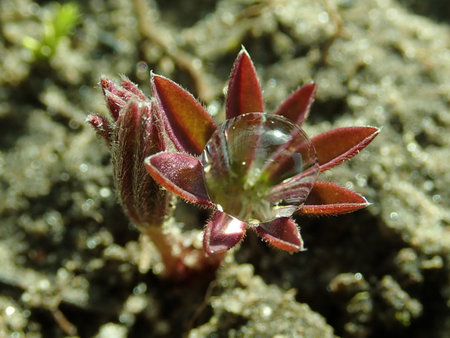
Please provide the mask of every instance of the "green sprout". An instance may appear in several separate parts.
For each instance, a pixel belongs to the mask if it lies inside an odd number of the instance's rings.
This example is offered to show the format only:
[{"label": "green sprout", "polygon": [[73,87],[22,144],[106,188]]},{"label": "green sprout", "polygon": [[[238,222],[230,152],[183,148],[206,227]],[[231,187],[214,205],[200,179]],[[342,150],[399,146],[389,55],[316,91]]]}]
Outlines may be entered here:
[{"label": "green sprout", "polygon": [[43,34],[40,40],[27,35],[23,40],[23,45],[32,52],[35,60],[43,60],[51,58],[54,54],[61,39],[70,34],[72,30],[78,23],[80,19],[80,13],[78,5],[75,3],[68,3],[64,4],[56,4],[53,8],[43,20]]}]

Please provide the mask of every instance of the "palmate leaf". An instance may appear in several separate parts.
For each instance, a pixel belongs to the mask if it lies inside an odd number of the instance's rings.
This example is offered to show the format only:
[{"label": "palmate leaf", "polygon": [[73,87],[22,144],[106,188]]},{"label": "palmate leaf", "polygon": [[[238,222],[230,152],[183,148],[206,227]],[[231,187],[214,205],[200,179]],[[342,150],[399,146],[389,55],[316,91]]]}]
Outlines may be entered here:
[{"label": "palmate leaf", "polygon": [[[258,127],[246,120],[247,128],[226,129],[223,142],[213,142],[218,136],[214,132],[218,127],[203,107],[192,95],[170,80],[158,75],[152,75],[153,94],[166,132],[180,153],[161,152],[146,159],[145,166],[155,181],[171,192],[193,203],[216,208],[204,230],[204,250],[208,255],[224,253],[239,243],[244,236],[247,227],[253,229],[264,240],[274,247],[291,252],[303,250],[303,243],[298,227],[290,217],[279,217],[272,221],[250,226],[245,223],[234,209],[217,200],[207,193],[204,170],[198,156],[204,151],[202,159],[215,164],[219,173],[230,170],[228,162],[220,164],[222,158],[236,157],[240,170],[233,168],[234,172],[245,178],[246,166],[250,166],[256,157],[248,131]],[[317,171],[325,171],[351,158],[368,145],[378,134],[380,129],[372,127],[347,127],[332,130],[313,137],[310,141],[302,143],[286,142],[280,146],[273,157],[275,165],[269,165],[263,168],[270,182],[276,185],[278,175],[283,180],[282,172],[293,166],[291,156],[285,156],[285,150],[293,148],[304,155],[316,151],[312,161],[307,161],[306,172],[313,174],[295,177],[298,181],[287,181],[273,190],[274,201],[280,193],[286,200],[303,196],[304,204],[297,213],[302,214],[322,215],[346,213],[365,207],[369,204],[363,196],[330,182],[315,181]],[[245,49],[242,49],[235,62],[230,77],[226,101],[226,115],[227,123],[238,116],[249,113],[264,113],[264,107],[261,89],[254,65]],[[316,90],[316,84],[309,83],[292,93],[279,107],[275,113],[298,125],[302,124],[308,116]],[[113,88],[109,90],[114,99],[118,98],[126,102],[127,98]],[[238,193],[230,194],[229,198],[240,199],[244,197]],[[124,86],[124,88],[138,96],[133,87]],[[118,106],[124,106],[121,101],[113,102]],[[227,175],[219,175],[218,183]],[[95,124],[102,124],[101,120],[94,120]],[[297,134],[293,133],[290,138],[296,138]],[[233,139],[240,139],[233,144]],[[209,191],[211,187],[208,180]]]}]

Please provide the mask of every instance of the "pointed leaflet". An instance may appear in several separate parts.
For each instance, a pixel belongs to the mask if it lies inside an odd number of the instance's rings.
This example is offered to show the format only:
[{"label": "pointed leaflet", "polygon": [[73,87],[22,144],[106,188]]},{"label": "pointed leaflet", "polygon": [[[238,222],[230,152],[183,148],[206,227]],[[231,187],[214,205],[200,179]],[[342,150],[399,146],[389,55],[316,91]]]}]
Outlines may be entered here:
[{"label": "pointed leaflet", "polygon": [[245,223],[220,211],[216,211],[212,216],[205,228],[203,242],[205,252],[209,255],[223,253],[227,251],[241,241],[245,234]]},{"label": "pointed leaflet", "polygon": [[117,121],[120,111],[126,104],[127,103],[113,93],[109,92],[105,92],[104,97],[108,108],[112,117],[113,117],[114,121]]},{"label": "pointed leaflet", "polygon": [[313,167],[318,167],[316,160],[316,152],[311,142],[301,128],[296,126],[290,133],[289,138],[283,142],[273,154],[271,158],[263,166],[262,173],[268,177],[272,183],[277,184],[282,182],[288,178],[298,175],[300,171],[302,172],[306,172]]},{"label": "pointed leaflet", "polygon": [[307,198],[310,192],[314,185],[318,172],[319,172],[317,167],[309,169],[305,172],[298,175],[290,179],[285,182],[273,187],[267,195],[267,199],[273,203],[278,204],[281,206],[285,203],[295,203],[300,206]]},{"label": "pointed leaflet", "polygon": [[140,100],[144,100],[143,101],[147,99],[143,92],[137,87],[137,85],[130,81],[128,78],[124,77],[122,80],[122,87],[126,90],[132,93],[137,96]]},{"label": "pointed leaflet", "polygon": [[125,77],[123,78],[122,82],[122,86],[117,86],[114,82],[107,78],[103,77],[100,82],[105,99],[107,105],[114,120],[117,120],[120,111],[126,104],[130,99],[134,97],[138,101],[146,101],[147,99],[141,90],[139,90],[137,86]]},{"label": "pointed leaflet", "polygon": [[139,216],[141,225],[161,225],[167,212],[169,205],[169,196],[168,192],[161,188],[148,173],[145,167],[144,162],[145,158],[149,156],[165,150],[167,146],[164,137],[161,123],[154,102],[151,104],[140,104],[140,121],[137,140],[137,152],[134,157],[133,193],[134,197],[134,205]]},{"label": "pointed leaflet", "polygon": [[255,229],[258,235],[265,240],[271,245],[279,249],[291,252],[295,252],[299,251],[303,249],[303,242],[299,230],[295,223],[291,218],[287,217],[282,217],[269,222],[263,223],[256,227]]},{"label": "pointed leaflet", "polygon": [[303,86],[290,95],[279,107],[275,112],[275,114],[281,115],[297,125],[301,125],[307,117],[309,113],[310,108],[314,100],[314,96],[316,91],[317,85],[314,83],[310,83]]},{"label": "pointed leaflet", "polygon": [[230,170],[234,172],[244,180],[249,169],[251,168],[259,147],[260,136],[263,125],[265,119],[263,114],[249,114],[233,121],[231,129],[229,126],[229,122],[225,125],[223,134],[221,136],[222,148],[227,150],[231,168]]},{"label": "pointed leaflet", "polygon": [[95,130],[97,133],[99,135],[105,139],[108,146],[109,148],[111,144],[111,136],[112,128],[108,120],[102,116],[97,114],[91,114],[86,118],[86,122],[87,122],[92,125]]},{"label": "pointed leaflet", "polygon": [[270,181],[272,185],[267,194],[267,199],[276,204],[291,201],[302,205],[309,193],[316,179],[320,169],[317,163],[315,150],[311,143],[300,127],[295,126],[285,143],[281,144],[264,166],[261,177],[267,177]]},{"label": "pointed leaflet", "polygon": [[374,127],[347,127],[343,128],[338,128],[318,135],[312,138],[311,140],[316,150],[317,156],[321,171],[327,170],[351,158],[368,145],[378,134],[380,130]]},{"label": "pointed leaflet", "polygon": [[331,214],[339,214],[354,211],[365,207],[369,205],[367,201],[363,196],[330,182],[320,181],[316,181],[303,207],[297,212],[304,214],[320,215]]},{"label": "pointed leaflet", "polygon": [[242,49],[236,60],[231,73],[227,92],[226,107],[226,118],[230,119],[242,114],[253,112],[264,112],[263,99],[261,89],[254,65],[245,49]]},{"label": "pointed leaflet", "polygon": [[208,140],[216,128],[215,123],[207,112],[195,98],[191,94],[169,79],[156,75],[152,75],[152,89],[154,94],[161,109],[161,114],[166,125],[168,131],[178,150],[198,155],[201,153]]},{"label": "pointed leaflet", "polygon": [[117,85],[112,81],[106,77],[102,77],[100,83],[105,99],[107,105],[112,117],[116,121],[118,118],[120,110],[125,107],[126,103],[134,94],[125,89]]},{"label": "pointed leaflet", "polygon": [[120,112],[116,123],[111,146],[111,150],[113,169],[113,174],[115,186],[119,196],[119,200],[130,218],[134,220],[138,220],[139,216],[134,203],[135,200],[133,183],[134,179],[134,160],[138,155],[138,151],[139,125],[141,121],[141,117],[139,107],[139,103],[132,99]]},{"label": "pointed leaflet", "polygon": [[200,161],[194,157],[184,153],[177,153],[164,152],[145,158],[145,165],[148,171],[154,180],[169,191],[191,202],[209,206],[213,206],[208,197],[205,186],[203,176],[203,170]]}]

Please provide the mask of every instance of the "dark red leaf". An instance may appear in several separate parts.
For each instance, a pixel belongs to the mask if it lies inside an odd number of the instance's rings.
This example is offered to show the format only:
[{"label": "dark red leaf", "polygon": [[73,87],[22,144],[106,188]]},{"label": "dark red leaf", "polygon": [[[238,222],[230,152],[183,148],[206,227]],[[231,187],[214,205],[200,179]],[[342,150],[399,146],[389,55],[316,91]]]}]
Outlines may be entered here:
[{"label": "dark red leaf", "polygon": [[205,228],[203,242],[205,252],[209,255],[223,253],[239,243],[245,235],[245,229],[246,225],[245,223],[222,212],[216,211],[212,216]]},{"label": "dark red leaf", "polygon": [[[264,175],[266,172],[272,183],[277,184],[279,183],[289,189],[293,181],[289,178],[293,178],[293,175],[297,176],[296,180],[309,175],[317,176],[319,172],[319,167],[316,160],[316,154],[315,149],[303,131],[299,128],[295,128],[290,134],[290,138],[280,145],[269,161],[267,161],[262,170]],[[285,189],[282,186],[278,187],[274,187],[274,191],[279,191],[279,188]],[[300,174],[298,164],[301,163],[302,171]]]},{"label": "dark red leaf", "polygon": [[108,92],[112,93],[112,94],[116,95],[125,101],[126,101],[134,95],[135,94],[131,92],[127,89],[117,85],[111,80],[105,77],[101,77],[100,84],[102,88],[103,94],[105,94]]},{"label": "dark red leaf", "polygon": [[303,86],[299,89],[294,92],[283,102],[275,112],[275,114],[281,115],[285,117],[295,124],[301,125],[307,117],[309,113],[311,105],[312,105],[317,86],[315,83],[310,83]]},{"label": "dark red leaf", "polygon": [[357,210],[365,207],[369,205],[366,199],[362,196],[338,185],[330,182],[320,181],[316,181],[304,205],[298,213],[315,215],[338,214],[345,213]]},{"label": "dark red leaf", "polygon": [[143,101],[147,99],[143,92],[137,87],[138,86],[129,80],[130,79],[124,78],[122,81],[122,86],[123,88],[137,96],[140,100],[144,100]]},{"label": "dark red leaf", "polygon": [[163,134],[160,120],[155,109],[154,105],[143,103],[139,103],[140,117],[140,121],[137,132],[138,136],[136,145],[137,149],[134,157],[133,180],[133,189],[134,203],[141,225],[161,225],[168,210],[169,193],[156,183],[148,173],[144,164],[145,158],[151,155],[162,151],[166,149],[166,139]]},{"label": "dark red leaf", "polygon": [[199,160],[194,157],[184,153],[177,153],[163,152],[146,158],[145,165],[148,171],[154,180],[169,191],[191,202],[209,206],[213,206],[207,194],[203,177],[203,169]]},{"label": "dark red leaf", "polygon": [[106,94],[106,92],[110,92],[114,94],[117,94],[116,86],[113,81],[105,77],[103,77],[100,79],[100,83],[102,90],[103,94]]},{"label": "dark red leaf", "polygon": [[113,93],[107,91],[104,95],[106,103],[112,117],[115,121],[117,121],[120,111],[126,104],[126,102]]},{"label": "dark red leaf", "polygon": [[118,86],[112,81],[107,78],[103,77],[100,82],[105,99],[109,110],[114,120],[117,120],[119,115],[120,110],[125,107],[127,102],[132,98],[134,98],[138,101],[146,101],[147,99],[143,93],[139,90],[137,86],[127,79],[125,78],[122,82],[122,86]]},{"label": "dark red leaf", "polygon": [[167,131],[175,144],[178,150],[198,155],[200,154],[212,134],[217,127],[211,117],[198,101],[188,92],[172,81],[162,76],[152,75],[152,86],[153,92],[161,109],[161,114],[167,128]]},{"label": "dark red leaf", "polygon": [[373,127],[347,127],[343,128],[338,128],[318,135],[312,138],[311,141],[315,148],[321,171],[327,170],[351,158],[364,148],[377,136],[380,131],[380,129]]},{"label": "dark red leaf", "polygon": [[133,100],[128,103],[119,116],[115,127],[114,138],[111,143],[112,145],[111,150],[115,181],[116,188],[121,202],[130,218],[135,220],[140,218],[136,209],[134,191],[135,159],[138,155],[139,131],[139,126],[141,122],[141,117],[138,103]]},{"label": "dark red leaf", "polygon": [[99,135],[105,139],[107,143],[108,146],[110,146],[111,140],[111,135],[112,129],[110,124],[107,119],[100,115],[96,114],[91,114],[87,117],[86,122],[90,124],[91,124],[97,133]]},{"label": "dark red leaf", "polygon": [[226,109],[226,118],[228,119],[233,118],[239,115],[252,112],[264,112],[264,107],[261,89],[256,71],[250,57],[244,48],[242,49],[235,62],[231,73],[227,92]]},{"label": "dark red leaf", "polygon": [[298,227],[292,219],[288,217],[282,217],[269,222],[258,225],[255,229],[258,235],[265,240],[271,245],[277,248],[282,250],[291,252],[295,252],[299,251],[303,249],[303,243]]}]

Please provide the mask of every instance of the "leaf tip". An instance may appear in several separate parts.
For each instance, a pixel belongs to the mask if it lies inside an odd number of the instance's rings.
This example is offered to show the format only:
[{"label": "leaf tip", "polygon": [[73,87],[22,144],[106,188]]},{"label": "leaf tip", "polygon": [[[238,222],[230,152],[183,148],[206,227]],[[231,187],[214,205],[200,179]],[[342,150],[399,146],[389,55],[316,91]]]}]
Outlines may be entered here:
[{"label": "leaf tip", "polygon": [[303,241],[298,228],[294,220],[288,217],[282,217],[272,221],[261,224],[255,228],[256,231],[259,236],[273,247],[289,252],[296,252],[303,251]]}]

